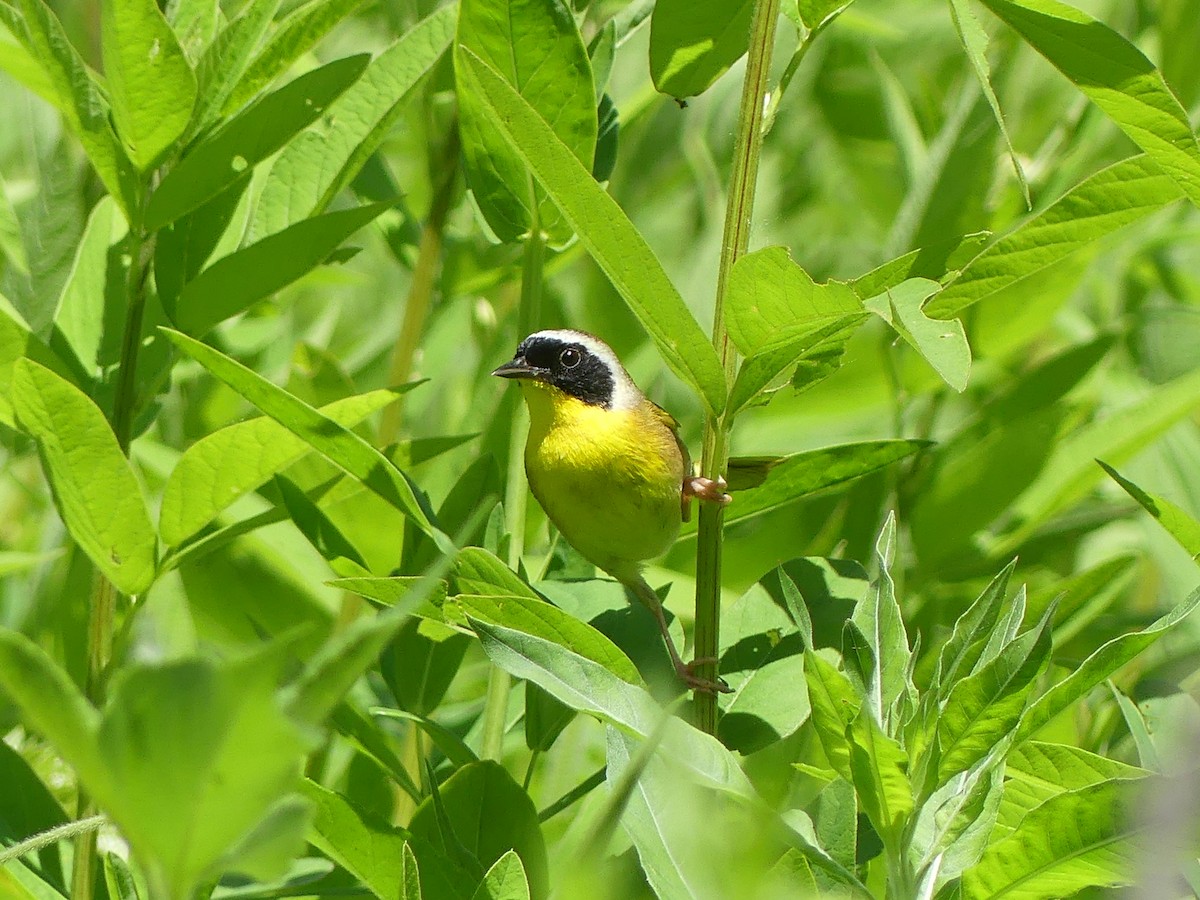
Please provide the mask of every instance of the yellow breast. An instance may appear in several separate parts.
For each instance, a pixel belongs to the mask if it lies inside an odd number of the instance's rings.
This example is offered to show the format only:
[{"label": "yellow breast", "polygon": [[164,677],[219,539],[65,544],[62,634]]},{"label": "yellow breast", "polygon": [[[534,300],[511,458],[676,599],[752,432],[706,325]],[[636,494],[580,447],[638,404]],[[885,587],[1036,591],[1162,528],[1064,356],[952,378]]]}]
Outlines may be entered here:
[{"label": "yellow breast", "polygon": [[525,456],[526,469],[532,492],[565,539],[590,561],[619,578],[635,573],[639,562],[663,554],[676,538],[681,520],[680,493],[684,464],[672,431],[647,409],[610,410],[588,404],[545,385],[527,381],[522,384],[532,418]]}]

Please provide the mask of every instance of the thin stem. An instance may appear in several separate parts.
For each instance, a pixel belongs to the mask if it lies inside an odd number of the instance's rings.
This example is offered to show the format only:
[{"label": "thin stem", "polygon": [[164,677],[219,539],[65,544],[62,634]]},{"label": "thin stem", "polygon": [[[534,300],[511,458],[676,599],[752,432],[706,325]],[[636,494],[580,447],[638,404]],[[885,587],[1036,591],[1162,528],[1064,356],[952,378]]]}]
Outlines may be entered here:
[{"label": "thin stem", "polygon": [[0,851],[0,867],[12,860],[36,851],[51,844],[89,832],[95,832],[107,821],[104,816],[96,815],[80,820],[68,822],[41,832]]},{"label": "thin stem", "polygon": [[[506,528],[509,535],[507,562],[512,571],[518,571],[524,551],[524,539],[528,490],[524,466],[523,449],[527,431],[527,411],[517,391],[511,391],[512,410],[505,497]],[[520,304],[518,312],[518,339],[523,338],[534,329],[540,315],[543,267],[546,244],[537,219],[535,203],[534,223],[525,241]],[[482,755],[496,760],[500,757],[507,716],[507,705],[511,682],[509,675],[497,666],[493,666],[489,674],[482,743]]]},{"label": "thin stem", "polygon": [[[724,304],[729,275],[736,260],[747,251],[762,138],[764,101],[779,10],[779,0],[757,0],[753,23],[740,111],[723,237],[713,324],[713,343],[725,371],[727,383],[732,383],[738,361],[725,327]],[[723,508],[715,504],[702,504],[699,516],[695,626],[695,654],[698,659],[715,659],[718,652]],[[732,424],[723,417],[706,422],[701,463],[702,475],[716,480],[725,470],[728,451],[728,427]],[[717,707],[715,694],[697,692],[694,711],[697,727],[710,733],[716,733]],[[696,667],[698,677],[714,680],[718,677],[715,662]]]},{"label": "thin stem", "polygon": [[[392,353],[387,384],[395,386],[408,382],[412,376],[414,359],[433,303],[435,283],[443,247],[446,222],[453,203],[460,146],[458,124],[456,120],[451,125],[442,155],[443,162],[425,226],[422,233],[409,291],[406,299],[403,321]],[[383,445],[391,444],[398,438],[403,414],[403,397],[385,409],[381,422],[379,438]]]}]

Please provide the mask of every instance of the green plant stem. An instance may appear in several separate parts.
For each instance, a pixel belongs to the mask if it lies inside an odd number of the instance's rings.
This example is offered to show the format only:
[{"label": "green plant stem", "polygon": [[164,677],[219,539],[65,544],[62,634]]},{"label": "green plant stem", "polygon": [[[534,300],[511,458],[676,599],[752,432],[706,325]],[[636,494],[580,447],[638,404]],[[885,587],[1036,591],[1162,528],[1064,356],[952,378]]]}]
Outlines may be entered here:
[{"label": "green plant stem", "polygon": [[[136,374],[145,304],[145,283],[153,250],[153,240],[147,240],[138,210],[131,224],[129,242],[129,266],[126,276],[126,313],[117,378],[117,387],[112,416],[112,427],[122,452],[128,457],[137,397]],[[112,656],[118,590],[107,578],[97,572],[89,604],[87,635],[87,668],[86,697],[97,707],[103,703],[107,670]],[[74,900],[92,900],[97,867],[96,834],[93,829],[76,835],[71,895]],[[97,810],[80,786],[77,813],[81,821],[91,817]]]},{"label": "green plant stem", "polygon": [[79,820],[68,822],[41,832],[0,851],[0,867],[12,860],[36,851],[53,843],[87,833],[94,833],[107,821],[104,816],[96,815]]},{"label": "green plant stem", "polygon": [[[457,175],[460,146],[458,125],[456,121],[451,124],[441,157],[443,161],[426,223],[422,232],[410,287],[405,303],[403,321],[393,350],[389,367],[388,384],[395,386],[408,382],[412,376],[414,360],[433,304],[436,278],[442,255],[446,222],[453,203]],[[386,446],[398,439],[403,415],[403,397],[386,408],[382,417],[379,435],[380,442]]]},{"label": "green plant stem", "polygon": [[[523,554],[528,490],[524,466],[523,450],[527,429],[527,412],[518,391],[510,391],[512,405],[505,498],[506,529],[510,535],[506,563],[518,572]],[[546,243],[535,214],[534,224],[525,242],[524,252],[521,295],[517,321],[518,341],[534,330],[540,314],[543,267]],[[489,675],[482,742],[482,755],[486,758],[499,759],[501,752],[507,717],[507,706],[511,683],[510,675],[494,665]]]},{"label": "green plant stem", "polygon": [[[712,341],[723,365],[727,383],[732,384],[737,364],[736,354],[725,327],[724,301],[732,265],[747,251],[762,138],[764,101],[779,10],[779,0],[756,0],[734,152],[733,166],[726,212],[713,323]],[[695,655],[698,660],[713,660],[696,667],[697,676],[715,680],[718,674],[715,662],[719,646],[719,627],[723,508],[716,504],[701,504],[698,526],[697,582],[695,608]],[[706,421],[701,464],[701,474],[714,480],[723,474],[728,457],[728,430],[731,424],[724,416]],[[696,692],[694,712],[696,726],[709,733],[716,733],[717,707],[715,694]]]}]

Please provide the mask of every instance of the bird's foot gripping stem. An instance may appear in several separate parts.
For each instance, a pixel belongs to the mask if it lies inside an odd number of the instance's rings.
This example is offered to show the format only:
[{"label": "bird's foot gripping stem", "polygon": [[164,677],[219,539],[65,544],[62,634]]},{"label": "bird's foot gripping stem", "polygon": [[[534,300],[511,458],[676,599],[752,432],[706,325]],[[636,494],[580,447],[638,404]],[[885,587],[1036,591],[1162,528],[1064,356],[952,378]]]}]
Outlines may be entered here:
[{"label": "bird's foot gripping stem", "polygon": [[731,693],[732,689],[720,678],[710,679],[699,676],[693,671],[696,667],[714,664],[717,660],[712,657],[697,659],[690,663],[685,663],[680,656],[670,632],[660,599],[655,591],[640,577],[626,583],[642,603],[647,606],[656,619],[677,675],[690,690],[714,694],[721,693]]},{"label": "bird's foot gripping stem", "polygon": [[683,481],[682,490],[685,498],[695,497],[699,499],[726,505],[730,503],[733,498],[726,492],[727,484],[723,477],[714,480],[699,476],[688,476]]}]

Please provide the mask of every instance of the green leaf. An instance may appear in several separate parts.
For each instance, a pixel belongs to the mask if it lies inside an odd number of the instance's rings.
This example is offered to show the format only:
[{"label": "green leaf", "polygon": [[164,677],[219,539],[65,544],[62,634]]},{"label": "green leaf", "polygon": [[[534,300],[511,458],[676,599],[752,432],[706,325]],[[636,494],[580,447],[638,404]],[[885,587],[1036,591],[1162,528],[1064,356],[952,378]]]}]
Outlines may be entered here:
[{"label": "green leaf", "polygon": [[752,0],[660,0],[655,5],[651,21],[650,54],[651,76],[658,91],[679,98],[702,94],[735,62],[748,51],[753,5]]},{"label": "green leaf", "polygon": [[300,220],[326,209],[339,191],[352,180],[385,139],[411,99],[415,89],[450,44],[453,35],[456,10],[452,4],[437,10],[373,60],[358,80],[330,105],[327,111],[287,145],[272,167],[260,197],[250,229],[251,239],[278,232]]},{"label": "green leaf", "polygon": [[[239,422],[215,431],[193,444],[179,459],[164,485],[159,518],[160,535],[168,545],[178,545],[201,529],[239,497],[263,484],[271,477],[312,452],[309,444],[268,416]],[[351,427],[390,403],[416,383],[397,390],[381,390],[342,399],[320,408],[319,413],[342,426]]]},{"label": "green leaf", "polygon": [[909,675],[912,654],[890,570],[893,566],[897,539],[895,514],[890,512],[877,541],[875,555],[879,573],[865,596],[855,608],[851,620],[866,638],[872,656],[872,669],[865,673],[867,690],[866,705],[878,724],[892,734],[896,733],[898,722],[905,720],[908,703],[916,695]]},{"label": "green leaf", "polygon": [[975,672],[959,680],[950,691],[947,700],[937,715],[936,726],[938,759],[935,783],[940,786],[952,776],[970,769],[1017,728],[1036,680],[1049,660],[1051,637],[1048,619],[1010,643],[992,660]]},{"label": "green leaf", "polygon": [[[650,738],[661,718],[661,708],[646,690],[623,680],[604,666],[553,640],[480,620],[473,620],[472,625],[480,636],[485,651],[492,660],[515,677],[533,681],[570,707],[644,739]],[[704,782],[723,791],[747,798],[753,797],[753,790],[734,757],[714,738],[678,720],[672,720],[662,741],[661,750],[677,765],[685,767]]]},{"label": "green leaf", "polygon": [[[765,480],[761,486],[740,492],[725,514],[725,523],[748,519],[801,498],[872,472],[913,454],[928,446],[927,441],[885,440],[845,445],[800,453],[785,457],[772,464]],[[684,523],[682,534],[686,536],[696,533],[696,523]]]},{"label": "green leaf", "polygon": [[62,114],[67,128],[75,134],[104,185],[128,216],[137,203],[137,176],[130,161],[110,125],[108,106],[92,74],[68,38],[60,22],[43,0],[17,0],[16,5],[22,15],[16,26],[8,15],[4,16],[6,22],[33,57],[40,62],[57,98],[56,106]]},{"label": "green leaf", "polygon": [[1114,164],[1082,181],[1044,210],[1016,227],[969,262],[956,279],[926,304],[925,313],[932,318],[947,319],[958,315],[968,307],[1029,278],[1028,289],[1035,290],[1037,276],[1076,251],[1180,199],[1180,188],[1147,156],[1141,155]]},{"label": "green leaf", "polygon": [[1200,561],[1200,523],[1182,509],[1164,498],[1147,493],[1103,461],[1096,460],[1106,473],[1162,525],[1191,556],[1195,560]]},{"label": "green leaf", "polygon": [[223,112],[227,115],[239,109],[278,76],[282,74],[339,23],[363,5],[364,0],[318,0],[297,8],[283,19],[230,91],[228,98],[224,101]]},{"label": "green leaf", "polygon": [[954,686],[969,673],[975,671],[979,650],[989,635],[993,633],[1002,611],[1009,581],[1016,565],[1015,560],[1007,565],[989,584],[980,595],[957,619],[950,637],[943,646],[938,661],[935,689],[943,701],[947,699]]},{"label": "green leaf", "polygon": [[[598,123],[590,60],[574,19],[561,0],[462,0],[459,11],[455,59],[458,87],[460,125],[467,182],[480,209],[494,233],[503,241],[515,241],[535,226],[548,233],[552,244],[566,244],[575,225],[566,209],[561,214],[532,191],[528,171],[534,164],[493,125],[492,99],[468,60],[477,60],[523,103],[569,159],[590,174],[596,146]],[[543,182],[544,189],[553,196],[553,188]]]},{"label": "green leaf", "polygon": [[297,133],[323,115],[332,102],[360,77],[370,60],[366,54],[339,59],[310,71],[263,98],[225,124],[193,148],[174,166],[151,196],[146,212],[146,227],[154,231],[174,221],[222,192],[260,162],[272,155]]},{"label": "green leaf", "polygon": [[473,895],[472,900],[530,900],[530,889],[520,857],[515,851],[508,851],[494,863]]},{"label": "green leaf", "polygon": [[737,685],[720,718],[718,733],[723,743],[731,749],[744,754],[752,753],[794,734],[810,715],[807,693],[803,687],[804,663],[803,656],[777,654],[774,647],[765,660]]},{"label": "green leaf", "polygon": [[832,16],[839,13],[847,7],[854,0],[795,0],[798,14],[806,27],[811,31],[826,23]]},{"label": "green leaf", "polygon": [[100,40],[113,116],[118,133],[128,149],[133,162],[144,171],[154,166],[176,143],[188,126],[197,94],[196,78],[173,31],[154,0],[115,0],[102,4],[100,10],[101,31]]},{"label": "green leaf", "polygon": [[62,375],[67,375],[67,367],[30,329],[20,313],[0,294],[0,422],[10,427],[15,427],[15,421],[12,400],[13,391],[11,385],[15,367],[18,361],[26,357]]},{"label": "green leaf", "polygon": [[1002,135],[1027,208],[1032,208],[1029,187],[1017,153],[1014,147],[997,97],[992,86],[989,66],[986,54],[988,41],[986,33],[971,9],[968,0],[950,0],[952,17],[961,42]]},{"label": "green leaf", "polygon": [[1068,897],[1087,887],[1112,887],[1130,883],[1143,852],[1131,841],[1139,829],[1136,818],[1127,812],[1131,785],[1137,782],[1110,780],[1055,796],[1026,816],[1017,831],[989,847],[978,864],[963,874],[961,895],[967,900]]},{"label": "green leaf", "polygon": [[104,853],[103,860],[104,878],[111,900],[140,900],[137,884],[134,874],[128,863],[120,856],[112,852]]},{"label": "green leaf", "polygon": [[472,642],[470,636],[438,622],[414,618],[405,623],[379,660],[379,670],[401,709],[423,716],[430,716],[440,705]]},{"label": "green leaf", "polygon": [[454,766],[461,767],[478,761],[478,756],[460,737],[448,728],[427,717],[402,710],[377,707],[371,710],[372,715],[402,720],[413,723],[419,727],[431,738],[436,746]]},{"label": "green leaf", "polygon": [[[7,848],[39,833],[68,823],[68,817],[59,802],[50,792],[29,763],[10,744],[0,741],[0,787],[6,798],[4,818],[0,823],[0,846]],[[66,883],[58,847],[50,845],[22,856],[43,876],[52,883],[59,885]],[[9,677],[0,670],[0,684],[5,683]],[[0,651],[0,668],[3,667],[3,651]],[[4,895],[0,885],[0,896]]]},{"label": "green leaf", "polygon": [[1101,22],[1075,8],[1053,0],[982,0],[983,4],[1013,28],[1079,88],[1170,176],[1195,205],[1200,205],[1200,149],[1186,112],[1159,72],[1137,47]]},{"label": "green leaf", "polygon": [[123,321],[128,300],[126,284],[127,267],[122,260],[128,228],[114,200],[107,196],[100,199],[89,216],[55,312],[54,322],[58,332],[88,375],[97,378],[102,369],[119,361],[121,335],[116,324]]},{"label": "green leaf", "polygon": [[98,736],[111,781],[99,787],[84,783],[118,824],[140,860],[182,896],[204,878],[215,876],[227,861],[227,854],[263,823],[275,805],[299,784],[302,758],[307,742],[296,724],[285,717],[274,695],[280,668],[278,654],[270,652],[221,665],[205,659],[189,659],[158,665],[140,665],[124,670],[116,681]]},{"label": "green leaf", "polygon": [[791,258],[786,247],[770,247],[745,255],[738,260],[730,276],[726,302],[729,335],[743,355],[750,357],[761,352],[802,341],[829,326],[842,323],[863,313],[862,303],[850,286],[840,282],[817,284]]},{"label": "green leaf", "polygon": [[900,745],[882,732],[869,709],[864,705],[846,729],[846,736],[849,748],[849,765],[861,807],[890,851],[899,852],[899,839],[913,811],[913,792],[905,771],[909,760]]},{"label": "green leaf", "polygon": [[636,668],[626,655],[606,637],[590,625],[575,618],[543,600],[517,596],[483,596],[461,595],[456,599],[469,619],[494,625],[498,625],[560,645],[570,652],[601,666],[623,681],[633,685],[643,684]]},{"label": "green leaf", "polygon": [[307,219],[217,261],[184,287],[175,303],[166,305],[167,312],[180,328],[197,335],[203,335],[224,320],[247,310],[256,303],[287,286],[324,262],[346,238],[376,218],[391,206],[390,201],[332,212]]},{"label": "green leaf", "polygon": [[[182,350],[261,410],[359,481],[408,518],[425,534],[434,537],[438,534],[422,508],[407,478],[378,451],[362,439],[307,404],[228,357],[179,332],[163,329],[164,333]],[[447,548],[451,546],[447,540],[441,540]]]},{"label": "green leaf", "polygon": [[862,704],[849,680],[831,664],[811,649],[805,650],[805,676],[811,709],[811,718],[830,765],[847,781],[853,781],[849,744],[847,737],[849,727],[859,714]]},{"label": "green leaf", "polygon": [[82,781],[92,786],[104,778],[104,766],[94,737],[101,717],[66,674],[40,647],[18,632],[0,628],[0,682],[7,697],[18,709],[25,724],[45,737],[70,764]]},{"label": "green leaf", "polygon": [[423,900],[418,863],[408,843],[404,843],[401,870],[401,885],[400,900]]},{"label": "green leaf", "polygon": [[243,5],[238,16],[226,25],[206,49],[197,66],[197,75],[199,84],[198,97],[193,119],[193,127],[197,132],[206,128],[216,119],[259,45],[281,4],[281,0],[257,0]]},{"label": "green leaf", "polygon": [[334,572],[347,577],[368,574],[367,562],[358,550],[316,503],[308,498],[303,490],[296,483],[281,475],[275,475],[273,482],[291,521],[312,546],[326,561]]},{"label": "green leaf", "polygon": [[454,593],[496,596],[512,596],[537,600],[541,599],[533,589],[497,557],[483,547],[466,547],[455,561],[453,572]]},{"label": "green leaf", "polygon": [[[456,841],[484,867],[490,867],[513,850],[528,875],[530,894],[536,898],[545,898],[549,891],[547,854],[536,809],[526,793],[499,764],[492,760],[483,760],[461,768],[438,788],[438,794],[444,807],[445,821],[439,822],[434,797],[427,798],[414,814],[410,826],[411,833],[436,847],[443,847],[449,857],[453,852],[452,843]],[[445,834],[443,826],[449,827],[453,834]]]},{"label": "green leaf", "polygon": [[489,120],[520,157],[565,216],[583,244],[654,341],[670,369],[696,390],[711,415],[724,409],[726,385],[721,365],[713,348],[647,244],[617,204],[595,182],[588,171],[531,106],[488,64],[464,49],[460,58],[459,78],[473,80],[475,92],[489,112]]},{"label": "green leaf", "polygon": [[103,413],[77,388],[50,370],[30,360],[19,360],[13,368],[12,401],[20,426],[36,440],[57,507],[70,534],[103,574],[122,592],[132,595],[144,592],[155,578],[156,538],[136,478]]},{"label": "green leaf", "polygon": [[1200,588],[1169,612],[1144,629],[1124,634],[1110,640],[1089,656],[1077,669],[1031,704],[1021,723],[1018,739],[1029,738],[1043,725],[1158,640],[1166,631],[1185,619],[1200,605]]},{"label": "green leaf", "polygon": [[1094,460],[1101,457],[1117,465],[1128,459],[1200,405],[1200,372],[1194,371],[1165,384],[1157,386],[1143,397],[1108,416],[1089,424],[1058,444],[1044,469],[1010,507],[1011,526],[995,546],[988,548],[993,555],[1007,555],[1023,541],[1048,517],[1084,495],[1103,477]]},{"label": "green leaf", "polygon": [[966,389],[971,367],[971,354],[962,323],[956,319],[944,321],[929,319],[922,311],[922,304],[940,290],[940,285],[933,281],[918,278],[906,280],[879,297],[866,301],[864,305],[894,328],[935,370],[951,387],[960,392]]}]

